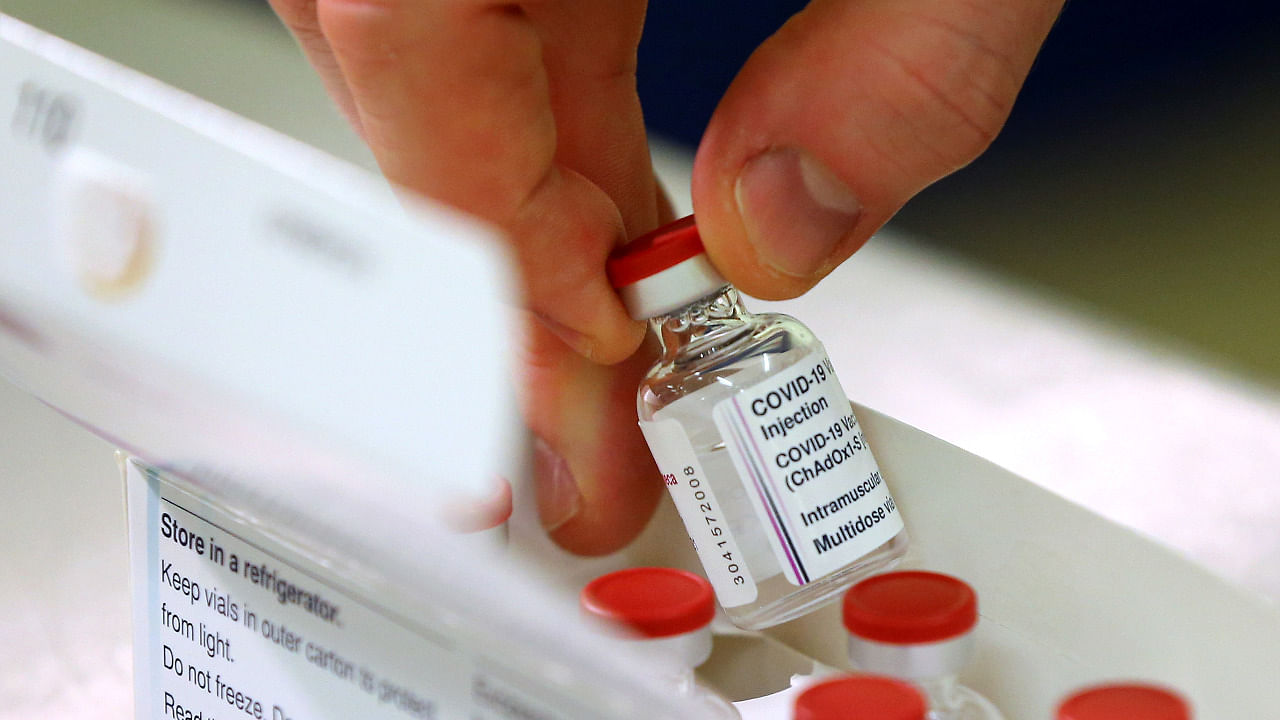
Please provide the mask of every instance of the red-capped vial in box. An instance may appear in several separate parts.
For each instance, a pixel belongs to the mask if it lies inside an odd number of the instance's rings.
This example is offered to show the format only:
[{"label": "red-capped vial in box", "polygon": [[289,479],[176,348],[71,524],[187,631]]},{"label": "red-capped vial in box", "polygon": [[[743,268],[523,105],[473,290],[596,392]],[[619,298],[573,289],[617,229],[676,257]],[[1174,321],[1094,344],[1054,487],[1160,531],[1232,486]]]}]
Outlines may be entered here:
[{"label": "red-capped vial in box", "polygon": [[694,669],[709,658],[713,646],[710,626],[715,614],[713,590],[705,579],[687,571],[661,567],[637,567],[606,574],[588,583],[580,593],[580,604],[585,612],[629,631],[642,651],[653,658],[655,664],[665,668],[662,674],[674,690],[700,701],[705,709],[699,716],[714,720],[736,720],[741,716],[727,700],[696,683]]},{"label": "red-capped vial in box", "polygon": [[851,587],[844,598],[843,617],[849,636],[849,657],[852,664],[861,670],[890,676],[914,683],[928,697],[931,720],[1000,720],[1003,716],[985,697],[958,683],[957,676],[972,654],[978,615],[976,594],[968,584],[952,576],[926,571],[898,571],[871,577]]},{"label": "red-capped vial in box", "polygon": [[1163,687],[1142,683],[1116,683],[1096,686],[1079,691],[1070,696],[1059,706],[1056,716],[1057,720],[1193,720],[1189,703],[1174,691]]},{"label": "red-capped vial in box", "polygon": [[634,318],[648,320],[661,345],[661,355],[639,386],[637,404],[639,423],[719,601],[731,621],[747,630],[768,627],[802,615],[834,598],[857,579],[894,565],[907,549],[908,539],[901,516],[824,349],[812,332],[792,317],[773,313],[753,314],[744,309],[737,291],[715,270],[705,253],[694,219],[690,216],[619,247],[607,261],[608,276]]},{"label": "red-capped vial in box", "polygon": [[927,705],[917,688],[893,678],[873,675],[849,675],[826,680],[810,687],[797,697],[793,716],[794,720],[926,720]]}]

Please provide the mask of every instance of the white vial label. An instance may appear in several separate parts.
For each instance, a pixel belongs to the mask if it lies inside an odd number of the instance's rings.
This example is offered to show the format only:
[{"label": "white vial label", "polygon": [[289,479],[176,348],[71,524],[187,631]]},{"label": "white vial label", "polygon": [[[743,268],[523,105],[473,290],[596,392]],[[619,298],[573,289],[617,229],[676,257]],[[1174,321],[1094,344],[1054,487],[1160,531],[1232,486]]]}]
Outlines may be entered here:
[{"label": "white vial label", "polygon": [[749,495],[786,577],[794,585],[804,585],[845,567],[888,541],[903,529],[903,522],[826,354],[821,349],[758,384],[719,402],[712,413],[740,476],[748,485]]},{"label": "white vial label", "polygon": [[721,605],[727,608],[753,603],[757,596],[757,585],[730,528],[723,506],[715,496],[689,439],[679,420],[643,421],[639,424],[711,584]]}]

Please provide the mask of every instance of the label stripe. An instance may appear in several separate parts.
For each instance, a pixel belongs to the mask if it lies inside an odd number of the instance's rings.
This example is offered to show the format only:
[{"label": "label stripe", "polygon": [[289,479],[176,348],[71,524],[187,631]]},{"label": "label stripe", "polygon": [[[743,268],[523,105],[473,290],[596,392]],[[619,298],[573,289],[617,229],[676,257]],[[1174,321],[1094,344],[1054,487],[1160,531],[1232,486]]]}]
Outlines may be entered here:
[{"label": "label stripe", "polygon": [[[757,458],[747,453],[742,453],[742,459],[762,504],[769,510],[767,514],[771,524],[798,584],[807,576],[799,565],[789,538],[784,529],[780,526],[781,516],[774,499],[762,480],[760,471],[757,465]],[[747,442],[743,435],[743,431],[737,420],[726,413],[730,432],[735,436],[736,443],[740,446],[745,446]]]},{"label": "label stripe", "polygon": [[731,416],[729,426],[734,429],[740,445],[750,445],[755,454],[744,453],[744,458],[752,472],[752,480],[771,510],[770,518],[776,533],[783,544],[785,553],[800,584],[805,584],[811,581],[807,570],[802,562],[774,498],[774,493],[769,491],[773,479],[764,468],[767,467],[763,454],[751,433],[750,428],[737,397],[730,402],[737,413],[737,421]]}]

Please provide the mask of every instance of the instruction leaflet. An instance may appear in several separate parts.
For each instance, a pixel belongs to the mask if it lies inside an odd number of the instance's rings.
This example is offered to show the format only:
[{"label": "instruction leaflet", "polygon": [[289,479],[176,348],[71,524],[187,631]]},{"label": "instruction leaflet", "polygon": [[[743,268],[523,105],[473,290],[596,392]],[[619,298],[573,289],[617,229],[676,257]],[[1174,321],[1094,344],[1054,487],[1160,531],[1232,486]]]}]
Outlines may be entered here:
[{"label": "instruction leaflet", "polygon": [[345,720],[352,718],[399,720],[489,720],[570,717],[556,699],[520,686],[520,678],[483,663],[451,640],[406,620],[369,599],[348,591],[322,570],[252,527],[173,485],[157,472],[130,460],[126,470],[134,594],[135,713],[138,720]]}]

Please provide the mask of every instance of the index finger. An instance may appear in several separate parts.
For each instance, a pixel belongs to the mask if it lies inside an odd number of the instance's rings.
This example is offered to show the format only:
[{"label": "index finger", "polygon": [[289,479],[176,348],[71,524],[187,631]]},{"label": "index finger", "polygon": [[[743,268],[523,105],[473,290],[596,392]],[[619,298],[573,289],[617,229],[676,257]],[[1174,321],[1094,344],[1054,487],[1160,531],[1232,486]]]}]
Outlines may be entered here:
[{"label": "index finger", "polygon": [[[603,275],[607,252],[624,239],[627,230],[614,198],[584,173],[558,159],[558,134],[551,79],[547,71],[544,38],[535,20],[518,7],[488,2],[410,2],[406,0],[318,0],[317,16],[348,86],[366,138],[385,173],[391,180],[496,223],[512,234],[525,285],[527,305],[576,350],[599,362],[617,362],[638,348],[644,326],[630,319]],[[611,188],[617,195],[628,180]]]}]

